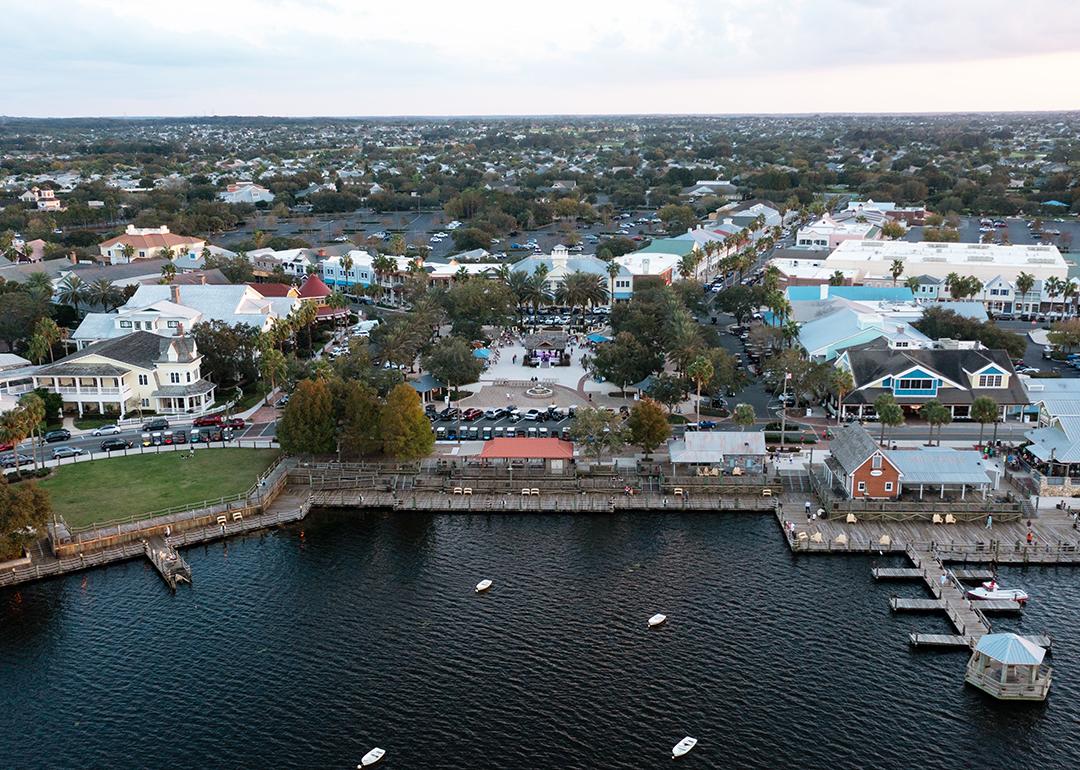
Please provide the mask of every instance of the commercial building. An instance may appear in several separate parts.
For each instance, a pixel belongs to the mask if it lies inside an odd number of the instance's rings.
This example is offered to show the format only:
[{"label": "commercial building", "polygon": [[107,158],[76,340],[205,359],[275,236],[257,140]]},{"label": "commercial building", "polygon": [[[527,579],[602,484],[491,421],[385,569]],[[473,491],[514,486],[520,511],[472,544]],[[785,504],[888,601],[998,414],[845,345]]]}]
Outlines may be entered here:
[{"label": "commercial building", "polygon": [[[985,284],[999,276],[1013,284],[1022,271],[1041,281],[1054,277],[1064,281],[1068,275],[1068,266],[1055,245],[1015,245],[893,241],[860,241],[848,240],[840,243],[822,262],[826,270],[853,271],[855,283],[871,285],[893,285],[896,280],[904,281],[906,276],[929,276],[942,279],[953,273],[963,277],[976,277]],[[904,269],[897,280],[891,272],[895,260],[902,262]]]},{"label": "commercial building", "polygon": [[868,216],[869,212],[865,214],[837,215],[824,214],[819,220],[799,229],[797,234],[796,245],[803,247],[819,247],[832,249],[849,240],[864,240],[880,238],[884,215]]},{"label": "commercial building", "polygon": [[873,415],[873,403],[879,395],[890,392],[905,411],[913,413],[928,401],[936,399],[949,409],[953,419],[965,419],[975,398],[987,396],[993,399],[1001,410],[1001,420],[1017,406],[1023,407],[1029,403],[1027,394],[1005,351],[966,347],[903,350],[889,347],[882,339],[871,343],[846,349],[836,358],[836,366],[850,371],[855,386],[851,393],[845,395],[839,407],[842,417],[853,416],[861,419]]}]

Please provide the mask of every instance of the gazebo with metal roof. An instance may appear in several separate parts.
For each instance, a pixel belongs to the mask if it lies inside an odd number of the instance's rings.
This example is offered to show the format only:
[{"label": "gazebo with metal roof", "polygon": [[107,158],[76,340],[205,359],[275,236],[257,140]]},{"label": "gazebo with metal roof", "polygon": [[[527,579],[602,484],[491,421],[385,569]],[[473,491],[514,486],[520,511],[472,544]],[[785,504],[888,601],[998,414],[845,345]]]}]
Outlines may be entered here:
[{"label": "gazebo with metal roof", "polygon": [[1052,679],[1052,670],[1042,665],[1046,650],[1025,638],[1013,633],[986,634],[979,639],[967,667],[965,680],[996,698],[1004,700],[1046,700]]}]

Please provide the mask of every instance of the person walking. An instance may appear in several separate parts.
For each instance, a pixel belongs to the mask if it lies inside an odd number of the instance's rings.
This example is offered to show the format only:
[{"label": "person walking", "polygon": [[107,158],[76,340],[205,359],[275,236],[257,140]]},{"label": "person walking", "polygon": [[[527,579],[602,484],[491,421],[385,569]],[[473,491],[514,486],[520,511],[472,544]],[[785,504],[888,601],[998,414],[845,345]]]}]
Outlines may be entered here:
[{"label": "person walking", "polygon": [[988,514],[986,519],[985,528],[986,529],[991,529],[993,523],[992,514]]},{"label": "person walking", "polygon": [[947,584],[948,582],[948,578],[944,571],[940,577],[940,584],[943,589]]},{"label": "person walking", "polygon": [[809,521],[811,517],[811,503],[807,500],[804,505],[807,519]]}]

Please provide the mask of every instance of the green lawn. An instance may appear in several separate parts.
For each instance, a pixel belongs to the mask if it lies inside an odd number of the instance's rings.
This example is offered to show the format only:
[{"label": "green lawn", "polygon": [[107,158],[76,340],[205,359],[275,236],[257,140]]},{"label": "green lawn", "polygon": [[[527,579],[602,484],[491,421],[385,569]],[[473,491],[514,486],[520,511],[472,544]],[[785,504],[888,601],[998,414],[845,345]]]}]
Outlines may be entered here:
[{"label": "green lawn", "polygon": [[63,516],[70,526],[80,527],[96,522],[122,518],[175,506],[195,504],[205,500],[246,491],[261,473],[269,467],[279,454],[277,450],[227,448],[200,450],[190,459],[185,452],[168,452],[99,460],[60,467],[39,485],[49,491],[54,510]]}]

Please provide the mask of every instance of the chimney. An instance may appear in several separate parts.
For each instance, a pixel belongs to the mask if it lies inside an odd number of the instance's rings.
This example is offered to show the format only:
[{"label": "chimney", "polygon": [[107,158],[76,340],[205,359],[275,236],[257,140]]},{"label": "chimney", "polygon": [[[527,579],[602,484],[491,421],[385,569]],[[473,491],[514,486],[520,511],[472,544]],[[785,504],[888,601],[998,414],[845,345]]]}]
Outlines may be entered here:
[{"label": "chimney", "polygon": [[73,265],[78,263],[77,262],[77,255],[75,251],[71,251],[69,254],[69,260]]},{"label": "chimney", "polygon": [[171,291],[171,301],[175,304],[180,304],[180,289],[179,285],[174,284],[170,287]]},{"label": "chimney", "polygon": [[184,334],[184,327],[182,322],[178,322],[177,329],[177,336],[182,337]]},{"label": "chimney", "polygon": [[204,273],[200,273],[199,276],[199,281],[200,285],[206,285],[206,274]]}]

